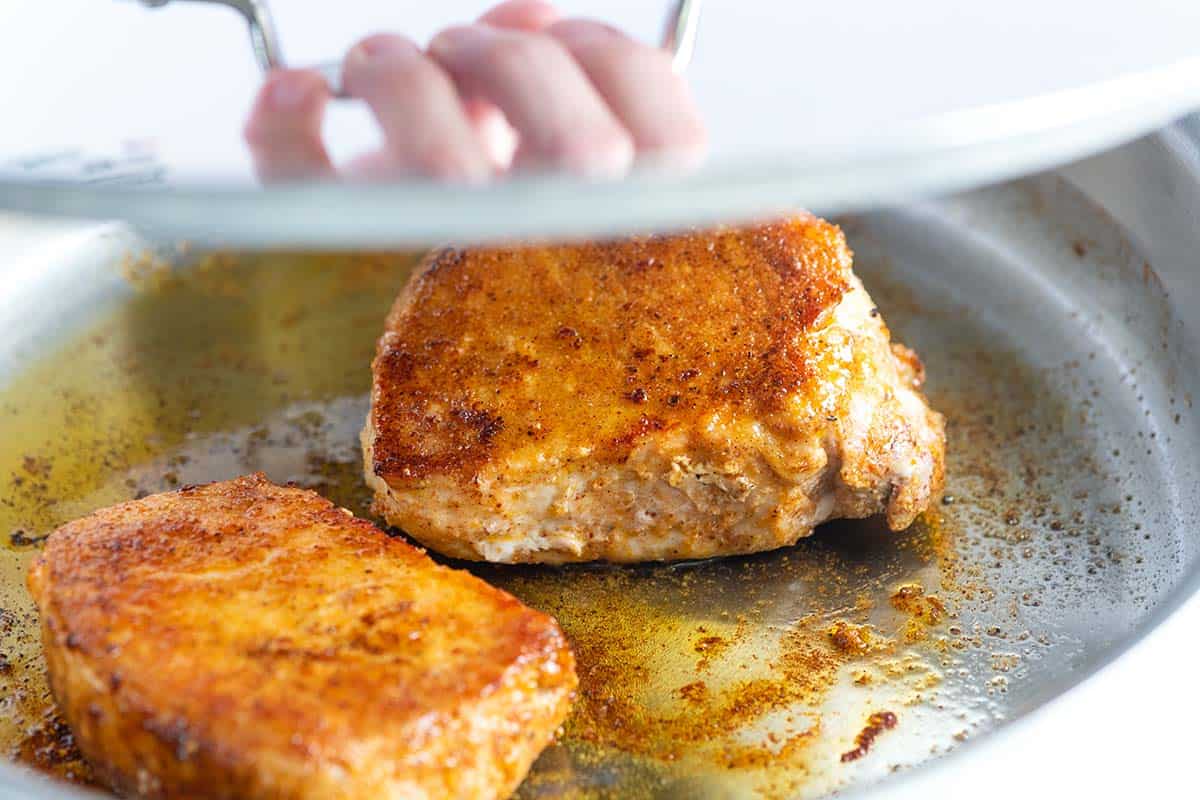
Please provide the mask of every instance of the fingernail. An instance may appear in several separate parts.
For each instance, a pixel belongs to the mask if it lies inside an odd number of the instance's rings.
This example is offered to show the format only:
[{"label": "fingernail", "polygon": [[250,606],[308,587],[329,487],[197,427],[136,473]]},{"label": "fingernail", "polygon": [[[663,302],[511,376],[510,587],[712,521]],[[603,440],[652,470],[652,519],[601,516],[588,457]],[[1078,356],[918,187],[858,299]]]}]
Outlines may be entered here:
[{"label": "fingernail", "polygon": [[371,60],[398,55],[414,55],[420,52],[413,43],[401,36],[389,34],[375,35],[364,40],[351,49],[347,55],[345,63],[357,66],[363,66]]},{"label": "fingernail", "polygon": [[351,72],[361,70],[370,61],[371,57],[365,44],[360,43],[349,50],[346,55],[343,61],[343,81],[345,81],[345,75]]},{"label": "fingernail", "polygon": [[552,27],[553,34],[563,39],[581,43],[592,41],[609,40],[615,37],[624,37],[623,33],[616,28],[605,23],[586,20],[567,20]]},{"label": "fingernail", "polygon": [[312,84],[301,75],[280,75],[274,81],[269,90],[268,100],[273,107],[280,110],[293,110],[304,106],[312,90]]},{"label": "fingernail", "polygon": [[444,53],[449,51],[476,48],[493,35],[491,29],[481,23],[476,25],[453,27],[442,31],[430,42],[429,49],[433,54]]}]

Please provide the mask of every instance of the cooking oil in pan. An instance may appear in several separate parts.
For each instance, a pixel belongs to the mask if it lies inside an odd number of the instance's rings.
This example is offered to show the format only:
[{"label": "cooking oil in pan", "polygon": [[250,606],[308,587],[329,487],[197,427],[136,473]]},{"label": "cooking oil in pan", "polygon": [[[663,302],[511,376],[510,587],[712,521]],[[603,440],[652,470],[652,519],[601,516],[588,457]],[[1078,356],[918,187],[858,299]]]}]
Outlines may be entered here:
[{"label": "cooking oil in pan", "polygon": [[[927,362],[931,402],[949,418],[947,500],[899,535],[872,521],[833,523],[794,547],[750,557],[644,567],[513,567],[461,564],[558,618],[577,652],[581,682],[579,700],[559,742],[545,751],[518,794],[523,797],[819,796],[850,783],[869,782],[942,752],[1030,706],[1044,681],[1092,645],[1061,620],[1065,607],[1090,593],[1102,598],[1116,570],[1131,568],[1147,541],[1121,529],[1121,562],[1113,561],[1106,507],[1124,501],[1100,466],[1089,423],[1049,374],[1030,367],[981,320],[932,295],[927,305],[868,242],[860,248],[859,269],[897,337],[914,346]],[[0,744],[14,757],[78,782],[89,778],[51,704],[23,572],[43,537],[58,524],[107,504],[185,484],[221,479],[256,470],[318,490],[358,514],[371,518],[356,438],[367,408],[370,357],[385,314],[415,260],[406,255],[268,255],[209,258],[187,272],[150,274],[117,313],[9,383],[0,402],[0,535]]]}]

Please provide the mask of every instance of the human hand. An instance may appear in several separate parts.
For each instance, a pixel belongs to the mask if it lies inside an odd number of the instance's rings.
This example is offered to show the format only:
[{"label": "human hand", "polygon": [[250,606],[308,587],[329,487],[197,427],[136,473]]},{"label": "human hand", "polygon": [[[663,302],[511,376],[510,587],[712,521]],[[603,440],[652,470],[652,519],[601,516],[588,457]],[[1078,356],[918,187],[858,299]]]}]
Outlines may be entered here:
[{"label": "human hand", "polygon": [[477,184],[516,170],[564,171],[588,177],[620,176],[637,160],[684,167],[701,159],[707,143],[704,128],[684,80],[673,71],[669,54],[597,21],[563,18],[554,6],[540,0],[508,0],[486,12],[477,23],[443,29],[424,50],[403,36],[385,33],[368,37],[350,50],[344,61],[343,84],[348,93],[368,103],[381,129],[385,143],[379,151],[362,156],[340,171],[334,166],[322,140],[321,127],[330,89],[320,74],[310,70],[275,70],[262,87],[244,132],[258,175],[265,182],[311,179],[395,180],[414,176]]}]

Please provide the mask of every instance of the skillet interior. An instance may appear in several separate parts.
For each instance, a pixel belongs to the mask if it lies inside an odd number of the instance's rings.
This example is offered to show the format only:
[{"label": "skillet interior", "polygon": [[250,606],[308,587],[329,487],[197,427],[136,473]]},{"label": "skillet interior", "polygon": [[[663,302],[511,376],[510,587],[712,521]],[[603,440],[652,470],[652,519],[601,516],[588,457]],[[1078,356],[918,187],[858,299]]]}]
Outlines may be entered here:
[{"label": "skillet interior", "polygon": [[[918,350],[928,367],[930,401],[948,416],[948,502],[900,536],[873,522],[833,524],[794,548],[759,556],[660,568],[471,568],[560,618],[579,654],[584,692],[562,743],[544,753],[521,796],[820,796],[835,788],[870,783],[1028,712],[1112,650],[1191,569],[1197,554],[1188,532],[1197,521],[1189,352],[1152,268],[1111,219],[1058,177],[1045,176],[910,208],[842,220],[861,274],[897,338]],[[70,311],[73,333],[55,337],[65,315],[42,313],[8,347],[0,416],[0,527],[6,546],[0,550],[0,739],[14,757],[60,774],[87,777],[49,709],[22,571],[42,535],[62,521],[140,493],[262,469],[274,478],[310,484],[358,513],[367,514],[356,437],[365,409],[372,341],[412,258],[401,256],[257,256],[208,258],[177,272],[103,256],[130,244],[120,237],[92,246],[95,281],[74,280],[49,305]],[[870,714],[887,711],[898,720],[863,756],[843,762]],[[869,653],[828,632],[836,622],[871,626]]]}]

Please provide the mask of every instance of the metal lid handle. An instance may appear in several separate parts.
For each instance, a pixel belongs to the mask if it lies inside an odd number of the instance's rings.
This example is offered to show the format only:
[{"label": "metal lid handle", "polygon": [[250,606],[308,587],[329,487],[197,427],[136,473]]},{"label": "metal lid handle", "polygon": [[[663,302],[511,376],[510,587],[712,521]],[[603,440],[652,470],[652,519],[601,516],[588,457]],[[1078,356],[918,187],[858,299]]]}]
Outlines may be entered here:
[{"label": "metal lid handle", "polygon": [[[285,66],[276,27],[266,0],[182,0],[186,2],[203,2],[226,6],[238,11],[247,22],[256,59],[264,73]],[[674,69],[680,73],[685,70],[692,57],[698,33],[701,0],[674,0],[668,10],[661,46],[671,54]],[[347,97],[341,84],[341,63],[335,62],[314,66],[328,81],[334,96]],[[173,0],[139,0],[145,7],[156,8],[165,6]]]}]

